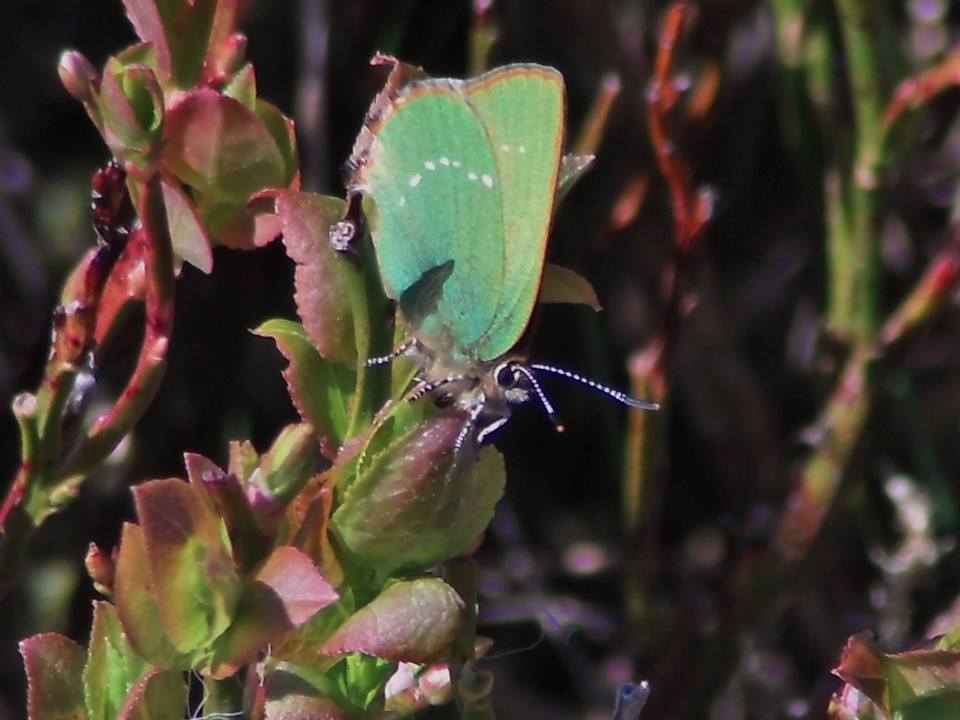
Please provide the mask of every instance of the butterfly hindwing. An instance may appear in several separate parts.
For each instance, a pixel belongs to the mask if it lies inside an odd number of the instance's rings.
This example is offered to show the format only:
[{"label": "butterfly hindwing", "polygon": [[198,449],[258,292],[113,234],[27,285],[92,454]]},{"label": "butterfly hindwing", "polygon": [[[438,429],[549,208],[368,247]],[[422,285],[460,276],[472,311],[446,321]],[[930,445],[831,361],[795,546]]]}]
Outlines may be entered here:
[{"label": "butterfly hindwing", "polygon": [[561,74],[551,68],[532,65],[506,67],[470,82],[467,93],[471,105],[481,118],[494,152],[501,195],[504,231],[504,272],[497,309],[493,320],[477,349],[477,355],[484,360],[496,358],[509,351],[518,341],[529,321],[538,293],[553,210],[564,132],[564,86]]}]

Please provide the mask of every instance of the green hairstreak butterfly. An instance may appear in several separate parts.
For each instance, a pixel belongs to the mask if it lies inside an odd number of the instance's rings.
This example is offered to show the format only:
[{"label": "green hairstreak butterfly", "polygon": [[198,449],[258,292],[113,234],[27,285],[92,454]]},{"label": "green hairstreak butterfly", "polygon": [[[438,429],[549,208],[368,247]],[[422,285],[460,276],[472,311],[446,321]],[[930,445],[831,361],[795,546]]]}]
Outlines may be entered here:
[{"label": "green hairstreak butterfly", "polygon": [[524,362],[510,355],[527,328],[538,297],[544,265],[546,245],[558,192],[564,134],[565,90],[561,74],[553,68],[531,64],[510,64],[469,80],[426,78],[420,71],[380,55],[373,62],[394,64],[386,86],[371,106],[351,158],[350,193],[362,199],[385,291],[397,302],[413,337],[397,352],[414,356],[422,366],[421,379],[410,395],[412,400],[443,388],[443,395],[465,410],[469,419],[457,443],[458,447],[475,427],[479,444],[508,420],[511,406],[537,398],[557,427],[563,429],[538,381],[536,372],[547,372],[584,383],[627,405],[652,409],[657,407],[558,367]]}]

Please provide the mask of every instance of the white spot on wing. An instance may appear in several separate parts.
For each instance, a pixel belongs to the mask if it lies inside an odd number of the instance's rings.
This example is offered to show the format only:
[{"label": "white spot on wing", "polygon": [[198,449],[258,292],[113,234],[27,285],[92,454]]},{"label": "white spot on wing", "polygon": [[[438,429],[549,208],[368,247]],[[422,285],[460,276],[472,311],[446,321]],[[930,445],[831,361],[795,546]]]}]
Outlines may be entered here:
[{"label": "white spot on wing", "polygon": [[403,208],[406,204],[406,200],[405,196],[400,196],[399,200],[398,201],[398,206]]},{"label": "white spot on wing", "polygon": [[431,170],[432,171],[436,169],[436,166],[432,161],[428,160],[424,162],[424,166],[427,170]]},{"label": "white spot on wing", "polygon": [[452,166],[455,168],[460,168],[461,166],[461,162],[457,160],[453,160],[452,162]]},{"label": "white spot on wing", "polygon": [[494,184],[493,178],[487,174],[482,175],[482,181],[485,186],[489,188],[492,188]]},{"label": "white spot on wing", "polygon": [[509,152],[511,149],[509,145],[507,144],[503,144],[502,143],[501,148],[504,152]]},{"label": "white spot on wing", "polygon": [[476,181],[478,179],[478,175],[474,172],[469,172],[468,175],[468,179],[472,181]]},{"label": "white spot on wing", "polygon": [[439,160],[440,164],[446,166],[450,166],[450,160],[446,156],[442,156]]},{"label": "white spot on wing", "polygon": [[417,187],[420,183],[423,177],[419,173],[410,176],[409,183],[410,187]]},{"label": "white spot on wing", "polygon": [[525,154],[526,153],[526,149],[524,145],[520,145],[518,148],[518,152],[521,154]]}]

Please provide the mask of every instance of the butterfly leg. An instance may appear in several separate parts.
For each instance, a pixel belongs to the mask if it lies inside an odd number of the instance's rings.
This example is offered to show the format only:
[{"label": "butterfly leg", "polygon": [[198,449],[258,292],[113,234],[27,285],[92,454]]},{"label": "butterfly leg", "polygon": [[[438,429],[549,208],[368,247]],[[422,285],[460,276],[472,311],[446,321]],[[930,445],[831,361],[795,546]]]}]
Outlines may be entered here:
[{"label": "butterfly leg", "polygon": [[419,381],[407,395],[408,401],[414,402],[428,394],[446,385],[454,383],[465,378],[462,374],[453,374],[434,381]]},{"label": "butterfly leg", "polygon": [[485,406],[484,402],[479,402],[471,407],[468,412],[468,417],[454,444],[455,452],[459,452],[471,431],[474,427]]},{"label": "butterfly leg", "polygon": [[365,363],[366,367],[373,367],[391,363],[395,358],[407,355],[413,355],[422,354],[423,348],[420,342],[416,338],[413,338],[403,343],[388,355],[380,356],[367,359]]}]

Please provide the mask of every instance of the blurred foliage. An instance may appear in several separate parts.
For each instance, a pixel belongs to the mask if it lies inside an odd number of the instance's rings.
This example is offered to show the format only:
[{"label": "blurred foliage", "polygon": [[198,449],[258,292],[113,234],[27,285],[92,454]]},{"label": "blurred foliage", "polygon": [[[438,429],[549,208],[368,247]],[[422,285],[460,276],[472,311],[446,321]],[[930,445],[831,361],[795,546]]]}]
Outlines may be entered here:
[{"label": "blurred foliage", "polygon": [[[918,75],[946,60],[960,30],[960,11],[943,1],[726,0],[698,5],[668,69],[680,96],[667,113],[674,149],[690,165],[691,187],[713,191],[711,220],[684,275],[664,373],[670,409],[637,435],[619,410],[569,388],[550,388],[568,431],[557,437],[535,412],[519,412],[497,441],[510,480],[478,558],[479,631],[495,639],[494,658],[464,674],[483,689],[486,670],[495,673],[494,704],[500,717],[605,717],[621,684],[646,678],[654,688],[642,717],[781,718],[822,717],[827,706],[836,718],[878,717],[877,707],[911,718],[947,717],[955,688],[958,564],[951,540],[958,531],[956,423],[960,380],[954,276],[960,142],[956,74]],[[589,112],[615,72],[620,82],[593,166],[558,210],[549,257],[590,277],[605,312],[548,305],[537,316],[530,353],[624,384],[646,377],[645,352],[663,331],[661,286],[676,257],[676,212],[648,136],[648,99],[666,2],[438,3],[256,3],[244,22],[257,92],[297,121],[304,189],[340,194],[342,165],[381,77],[367,66],[374,51],[390,52],[441,76],[516,60],[557,66],[566,78],[571,128],[590,127]],[[271,474],[270,457],[297,451],[296,412],[284,390],[282,358],[250,328],[273,338],[295,364],[304,330],[267,319],[294,317],[294,269],[278,242],[248,254],[216,247],[209,277],[185,266],[176,286],[176,321],[163,388],[132,434],[86,482],[77,501],[38,531],[18,585],[2,602],[8,620],[0,630],[0,717],[20,717],[26,690],[16,643],[34,633],[56,630],[85,643],[93,632],[105,654],[129,652],[105,603],[90,614],[93,585],[77,579],[86,544],[135,547],[130,486],[152,477],[183,475],[182,452],[203,454],[241,478],[278,491],[302,479]],[[0,20],[13,30],[0,58],[0,398],[39,385],[54,307],[66,274],[96,239],[86,214],[91,173],[107,161],[107,150],[55,76],[63,48],[80,47],[96,67],[135,39],[119,3],[91,11],[70,3],[12,0],[0,6]],[[119,327],[87,401],[100,409],[123,388],[142,337],[136,308]],[[375,661],[339,664],[338,700],[358,710],[370,699],[351,693],[386,677]],[[64,638],[47,634],[25,653],[36,668],[55,656],[69,679],[85,664],[81,649]],[[122,686],[180,702],[178,677],[132,669]],[[18,463],[17,425],[10,414],[0,416],[0,473],[12,479]],[[631,495],[618,479],[633,468],[628,437],[652,438],[655,449],[638,453],[648,492]],[[63,708],[116,703],[49,676]],[[342,599],[316,616],[321,635],[357,606],[372,598]],[[450,699],[426,670],[403,697]],[[337,637],[343,649],[364,649],[363,619]],[[204,664],[217,657],[204,628],[195,637]],[[204,577],[172,577],[168,589],[208,583]],[[645,498],[635,527],[631,523],[630,497]],[[165,480],[137,491],[182,492]],[[245,635],[232,646],[239,656],[258,641]],[[877,632],[879,646],[853,637],[864,629]],[[300,688],[295,672],[275,680]],[[228,604],[244,596],[237,578]],[[200,193],[210,178],[189,176]],[[364,529],[346,513],[348,533]]]}]

